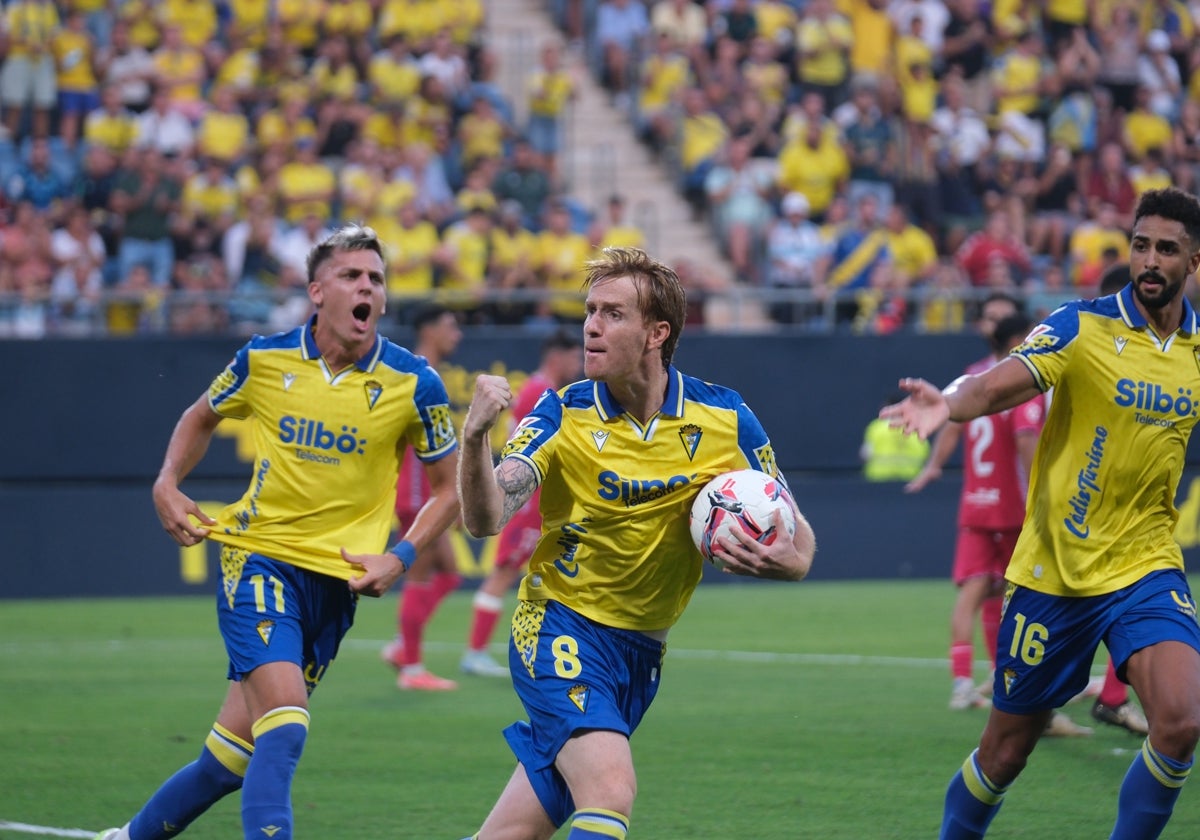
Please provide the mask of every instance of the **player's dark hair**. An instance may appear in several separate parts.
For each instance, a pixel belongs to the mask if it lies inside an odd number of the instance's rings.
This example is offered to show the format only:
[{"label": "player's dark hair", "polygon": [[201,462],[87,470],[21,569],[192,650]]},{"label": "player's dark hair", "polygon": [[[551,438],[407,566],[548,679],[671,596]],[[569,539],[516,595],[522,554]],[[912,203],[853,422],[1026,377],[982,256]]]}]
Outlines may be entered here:
[{"label": "player's dark hair", "polygon": [[418,333],[425,327],[438,321],[445,315],[452,312],[448,307],[438,304],[426,304],[417,308],[412,317],[412,324],[414,332]]},{"label": "player's dark hair", "polygon": [[1131,282],[1130,268],[1127,262],[1108,268],[1101,276],[1098,287],[1098,296],[1104,296],[1117,293]]},{"label": "player's dark hair", "polygon": [[1023,302],[1010,293],[1001,291],[993,291],[981,300],[979,304],[979,310],[981,314],[987,304],[998,301],[1006,302],[1012,305],[1017,312],[1023,312]]},{"label": "player's dark hair", "polygon": [[1134,213],[1134,224],[1144,217],[1157,216],[1181,223],[1192,244],[1190,251],[1194,253],[1200,246],[1200,202],[1191,194],[1176,188],[1168,188],[1148,190],[1141,195]]},{"label": "player's dark hair", "polygon": [[661,347],[663,370],[670,366],[686,318],[686,295],[675,269],[654,259],[640,249],[623,247],[603,248],[599,258],[588,261],[585,265],[587,273],[583,284],[585,291],[604,281],[621,277],[631,277],[637,289],[639,308],[645,321],[667,321],[671,333]]},{"label": "player's dark hair", "polygon": [[564,328],[558,328],[545,337],[541,345],[541,352],[543,356],[547,353],[554,350],[574,350],[580,348],[583,344],[582,336],[577,331]]},{"label": "player's dark hair", "polygon": [[1033,324],[1026,315],[1019,313],[1006,317],[997,322],[993,333],[994,343],[998,348],[1006,349],[1012,344],[1014,339],[1023,339],[1029,332]]},{"label": "player's dark hair", "polygon": [[384,260],[382,245],[376,233],[372,228],[353,222],[338,229],[311,250],[307,259],[307,279],[309,283],[315,282],[317,273],[321,265],[337,252],[361,250],[372,250]]}]

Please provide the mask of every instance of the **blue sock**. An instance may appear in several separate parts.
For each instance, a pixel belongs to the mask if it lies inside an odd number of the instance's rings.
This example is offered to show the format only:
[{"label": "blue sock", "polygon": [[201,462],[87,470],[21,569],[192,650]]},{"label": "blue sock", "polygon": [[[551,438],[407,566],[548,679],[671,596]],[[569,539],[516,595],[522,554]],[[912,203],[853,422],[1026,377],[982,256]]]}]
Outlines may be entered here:
[{"label": "blue sock", "polygon": [[628,818],[618,812],[601,809],[580,809],[573,814],[570,823],[570,830],[565,840],[625,840],[628,832]]},{"label": "blue sock", "polygon": [[989,780],[979,767],[976,759],[977,749],[967,759],[960,770],[951,781],[946,792],[943,819],[939,840],[977,840],[985,835],[988,826],[1002,804],[1007,787],[999,787]]},{"label": "blue sock", "polygon": [[293,837],[292,808],[290,795],[292,779],[306,740],[309,716],[305,708],[290,706],[273,709],[257,720],[252,728],[255,740],[254,756],[247,770],[242,792],[242,820],[245,837],[268,837],[274,840],[289,840]]},{"label": "blue sock", "polygon": [[1193,762],[1181,763],[1157,752],[1147,738],[1124,778],[1119,794],[1117,819],[1110,840],[1129,840],[1133,838],[1148,840],[1158,837],[1170,818],[1174,805],[1189,774]]},{"label": "blue sock", "polygon": [[219,799],[240,788],[254,747],[215,723],[198,758],[178,771],[160,787],[129,824],[129,836],[135,840],[160,840],[175,836]]}]

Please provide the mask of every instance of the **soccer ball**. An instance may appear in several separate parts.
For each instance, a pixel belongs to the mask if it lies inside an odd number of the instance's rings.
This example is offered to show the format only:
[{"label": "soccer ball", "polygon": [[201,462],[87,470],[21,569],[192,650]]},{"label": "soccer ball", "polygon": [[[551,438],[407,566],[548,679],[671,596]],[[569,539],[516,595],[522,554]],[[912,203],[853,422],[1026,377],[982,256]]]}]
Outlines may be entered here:
[{"label": "soccer ball", "polygon": [[718,568],[724,568],[724,562],[712,554],[717,538],[724,537],[731,542],[730,527],[735,523],[762,545],[770,545],[780,536],[771,516],[776,509],[782,511],[788,540],[794,535],[796,524],[790,495],[782,481],[758,470],[742,469],[719,475],[706,484],[694,500],[690,516],[690,529],[692,538],[703,557]]}]

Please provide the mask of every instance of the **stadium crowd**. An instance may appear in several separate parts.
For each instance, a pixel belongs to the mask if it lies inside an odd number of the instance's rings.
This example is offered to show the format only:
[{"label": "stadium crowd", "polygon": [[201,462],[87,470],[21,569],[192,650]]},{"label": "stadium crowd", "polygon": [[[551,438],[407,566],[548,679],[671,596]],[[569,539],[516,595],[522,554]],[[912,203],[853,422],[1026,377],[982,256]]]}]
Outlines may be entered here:
[{"label": "stadium crowd", "polygon": [[631,115],[642,139],[671,162],[697,215],[709,219],[742,283],[768,289],[801,290],[801,307],[785,301],[770,308],[776,321],[807,321],[834,304],[837,321],[860,331],[883,332],[914,326],[929,331],[959,329],[971,317],[963,302],[1000,288],[1027,299],[1032,315],[1045,315],[1065,299],[1092,296],[1104,271],[1125,260],[1132,209],[1141,191],[1170,184],[1194,192],[1200,155],[1200,43],[1193,37],[1200,4],[1174,0],[802,0],[652,0],[563,0],[559,19],[570,36],[591,47],[592,65],[619,105]]},{"label": "stadium crowd", "polygon": [[389,295],[398,300],[437,297],[474,323],[537,324],[579,320],[582,261],[594,246],[642,244],[618,194],[601,212],[572,198],[557,160],[582,58],[641,139],[672,169],[697,218],[712,224],[741,288],[760,294],[777,323],[839,325],[864,332],[959,330],[971,323],[970,302],[987,290],[1008,288],[1027,300],[1034,316],[1094,291],[1101,273],[1124,259],[1131,209],[1140,191],[1169,184],[1194,191],[1200,159],[1200,49],[1193,36],[1200,3],[1175,0],[992,0],[548,0],[564,42],[539,45],[524,80],[524,102],[515,103],[501,88],[483,0],[9,0],[4,5],[0,75],[0,336],[253,331],[287,328],[306,316],[304,255],[334,224],[362,220],[376,229],[389,251]]},{"label": "stadium crowd", "polygon": [[[362,221],[377,229],[389,252],[389,293],[394,299],[439,296],[472,320],[511,323],[576,317],[583,258],[593,244],[630,240],[630,231],[612,223],[576,230],[575,217],[588,218],[563,192],[554,168],[558,123],[575,84],[550,44],[529,76],[529,123],[516,126],[513,107],[494,80],[497,59],[485,42],[483,0],[165,0],[161,3],[103,0],[9,0],[3,14],[4,62],[0,68],[2,224],[0,242],[0,333],[16,336],[94,333],[253,331],[289,327],[307,315],[305,255],[341,221]],[[496,305],[480,299],[489,287],[512,291]],[[520,294],[534,287],[564,290],[560,296]]]}]

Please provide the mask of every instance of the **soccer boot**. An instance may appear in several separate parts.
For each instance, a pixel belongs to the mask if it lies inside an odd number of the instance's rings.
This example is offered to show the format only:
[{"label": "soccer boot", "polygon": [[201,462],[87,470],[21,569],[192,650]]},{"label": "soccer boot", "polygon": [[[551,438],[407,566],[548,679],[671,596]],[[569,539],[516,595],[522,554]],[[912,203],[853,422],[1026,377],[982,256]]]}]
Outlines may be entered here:
[{"label": "soccer boot", "polygon": [[989,708],[990,700],[979,693],[970,677],[955,678],[949,703],[949,709],[957,711],[978,708]]},{"label": "soccer boot", "polygon": [[1106,706],[1097,699],[1091,709],[1092,717],[1098,721],[1125,729],[1134,734],[1144,736],[1148,734],[1149,728],[1144,713],[1129,700],[1115,707]]},{"label": "soccer boot", "polygon": [[426,670],[422,670],[409,673],[401,672],[397,678],[397,687],[402,690],[429,691],[449,691],[457,689],[458,685],[455,681],[439,677]]},{"label": "soccer boot", "polygon": [[494,677],[509,677],[509,668],[499,663],[486,651],[477,651],[467,650],[462,656],[460,663],[460,669],[463,673],[477,676]]},{"label": "soccer boot", "polygon": [[1055,710],[1044,731],[1044,736],[1055,737],[1085,737],[1093,734],[1093,729],[1076,723],[1064,713]]}]

